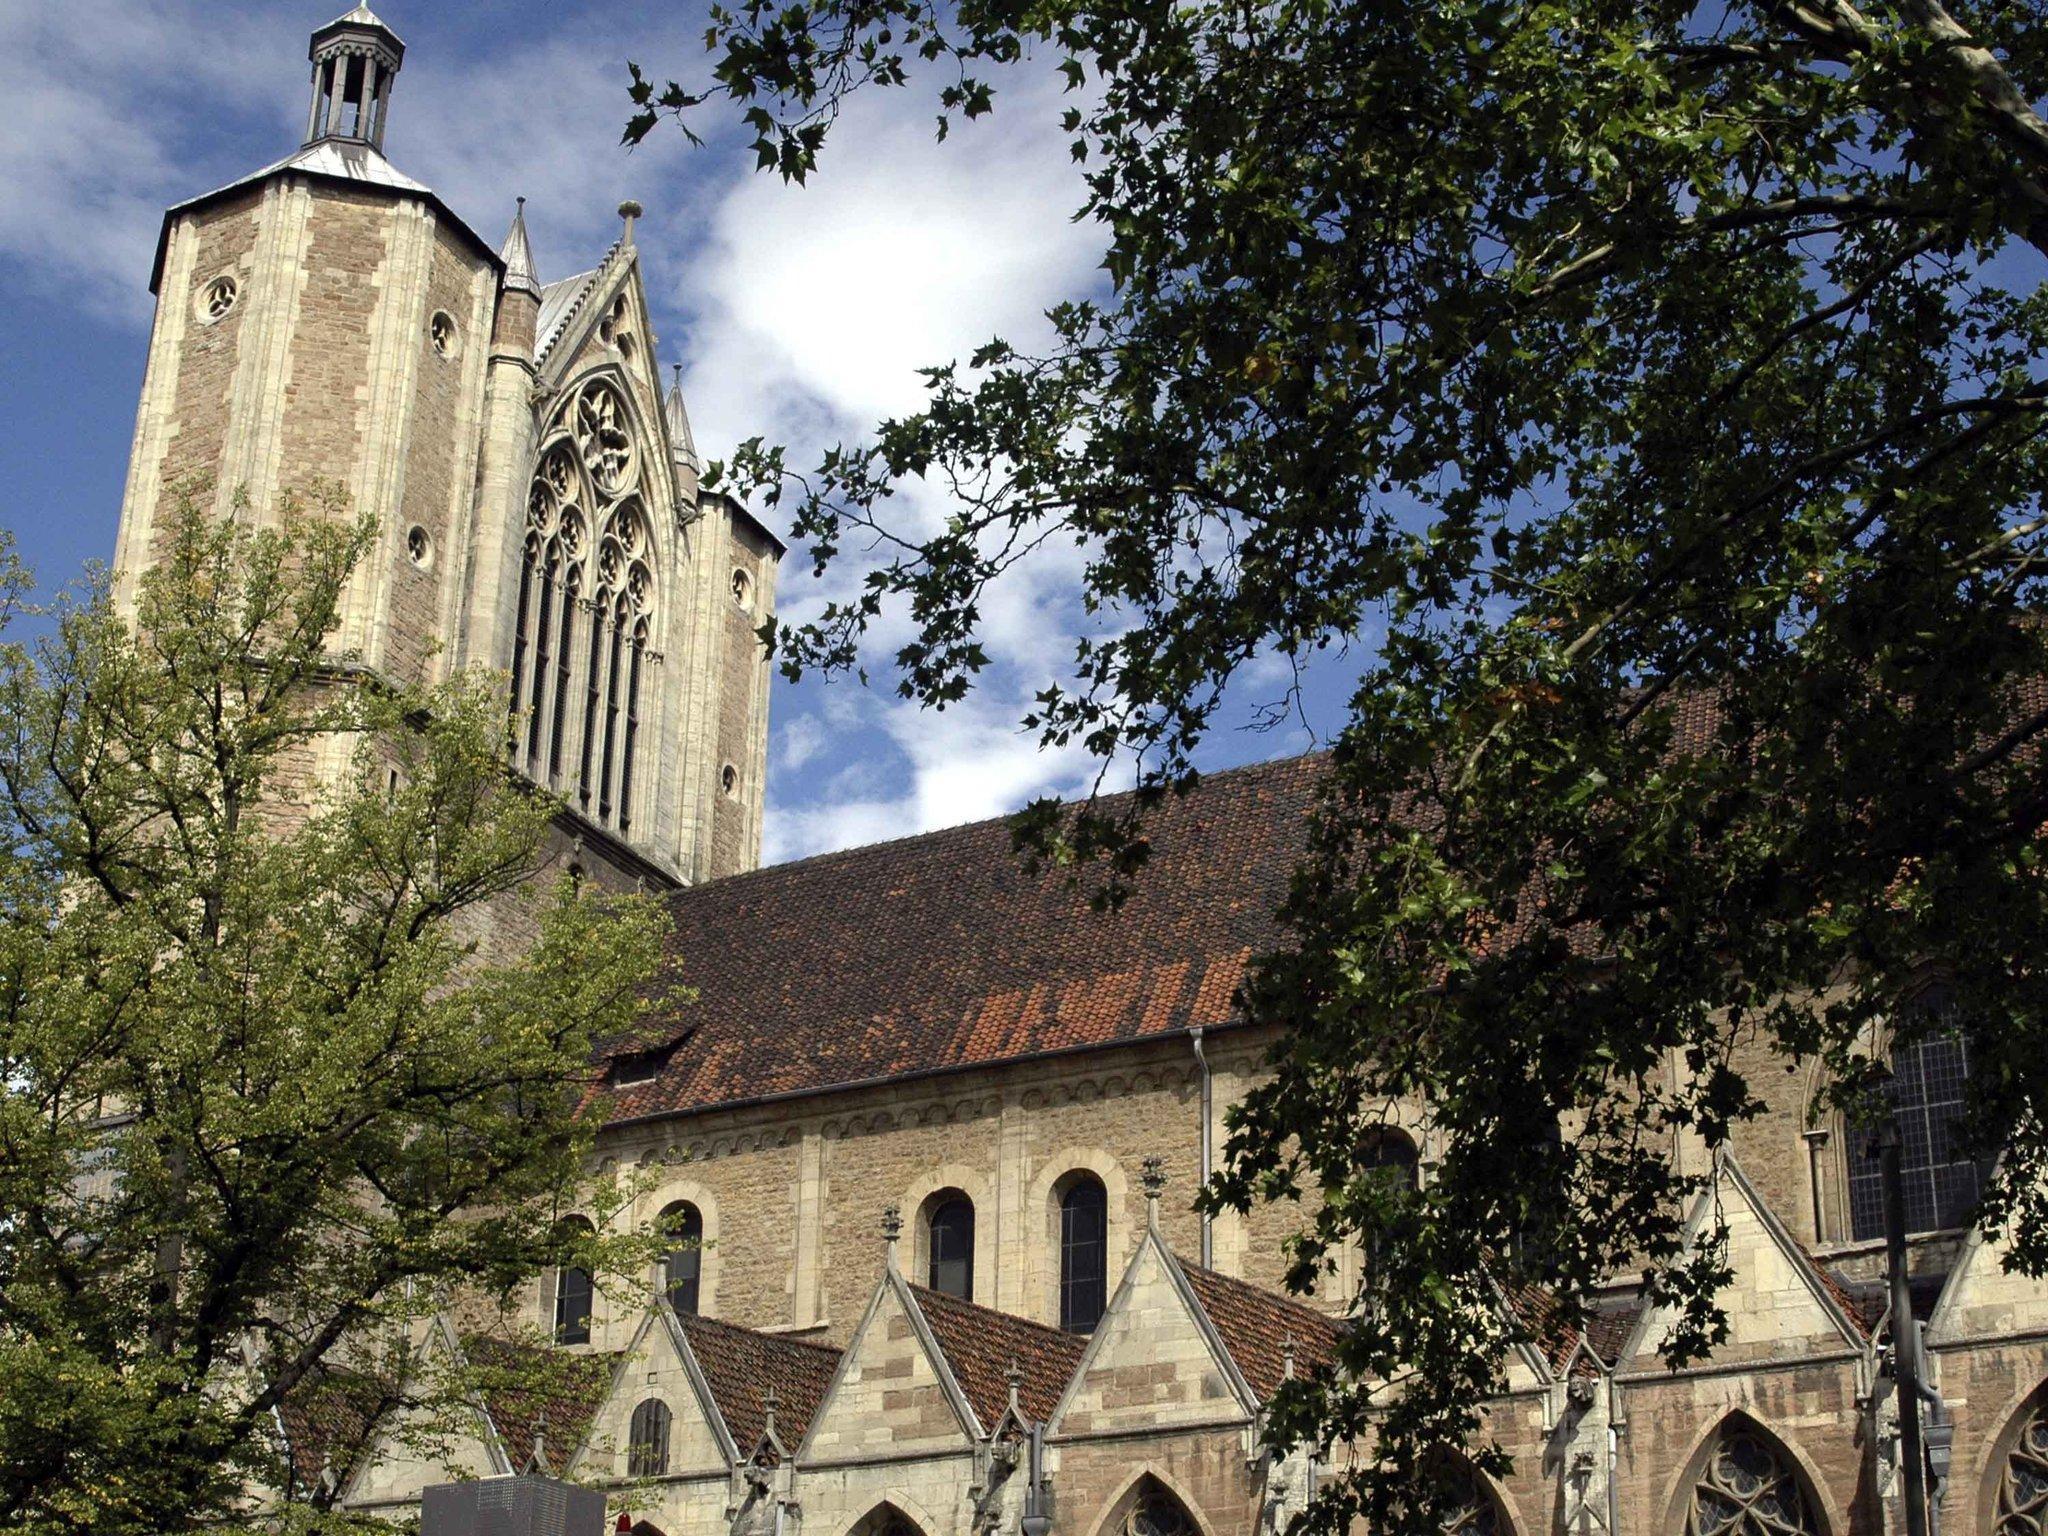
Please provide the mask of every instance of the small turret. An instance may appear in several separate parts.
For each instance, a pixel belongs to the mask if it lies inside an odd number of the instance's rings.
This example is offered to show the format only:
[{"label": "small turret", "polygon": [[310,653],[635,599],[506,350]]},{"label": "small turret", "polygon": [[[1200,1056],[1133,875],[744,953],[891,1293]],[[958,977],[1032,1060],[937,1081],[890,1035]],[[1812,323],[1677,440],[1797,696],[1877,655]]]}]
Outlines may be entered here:
[{"label": "small turret", "polygon": [[365,143],[382,152],[391,92],[404,55],[403,41],[363,3],[313,33],[308,54],[312,64],[312,94],[305,144],[334,140]]},{"label": "small turret", "polygon": [[499,253],[505,267],[493,335],[493,351],[514,353],[522,360],[531,360],[542,297],[542,292],[531,250],[524,213],[526,199],[519,196],[513,221]]}]

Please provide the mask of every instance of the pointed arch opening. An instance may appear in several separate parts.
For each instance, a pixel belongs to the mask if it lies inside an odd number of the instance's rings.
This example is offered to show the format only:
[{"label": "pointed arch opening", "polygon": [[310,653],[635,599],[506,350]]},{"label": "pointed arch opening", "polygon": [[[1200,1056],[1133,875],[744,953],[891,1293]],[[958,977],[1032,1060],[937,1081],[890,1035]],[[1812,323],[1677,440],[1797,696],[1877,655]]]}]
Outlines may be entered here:
[{"label": "pointed arch opening", "polygon": [[1745,1414],[1731,1413],[1718,1424],[1696,1452],[1676,1493],[1674,1515],[1669,1527],[1690,1536],[1829,1536],[1820,1501],[1803,1468],[1783,1442]]},{"label": "pointed arch opening", "polygon": [[1990,1512],[1986,1527],[1995,1536],[2048,1536],[2048,1382],[2043,1382],[2026,1400],[1994,1444],[1981,1506]]},{"label": "pointed arch opening", "polygon": [[884,1502],[871,1510],[850,1528],[847,1536],[928,1536],[923,1527],[894,1503]]},{"label": "pointed arch opening", "polygon": [[1204,1528],[1184,1499],[1155,1474],[1146,1472],[1139,1475],[1113,1504],[1097,1529],[1096,1536],[1206,1536]]},{"label": "pointed arch opening", "polygon": [[1447,1536],[1513,1536],[1514,1525],[1498,1493],[1470,1462],[1461,1456],[1447,1455],[1433,1463],[1431,1472],[1441,1529]]},{"label": "pointed arch opening", "polygon": [[948,1187],[928,1195],[919,1214],[926,1286],[931,1290],[965,1301],[972,1301],[974,1287],[975,1209],[971,1198],[961,1189]]}]

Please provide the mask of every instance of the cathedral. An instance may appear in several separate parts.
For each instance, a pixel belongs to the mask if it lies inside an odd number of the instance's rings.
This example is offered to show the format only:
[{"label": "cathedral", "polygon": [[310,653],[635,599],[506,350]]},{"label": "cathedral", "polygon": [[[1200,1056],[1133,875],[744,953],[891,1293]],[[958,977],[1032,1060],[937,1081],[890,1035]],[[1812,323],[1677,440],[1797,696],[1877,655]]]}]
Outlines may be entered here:
[{"label": "cathedral", "polygon": [[[1158,814],[1140,893],[1115,914],[1020,867],[1002,823],[978,824],[760,869],[769,676],[755,632],[772,611],[782,544],[737,500],[704,486],[680,387],[663,388],[630,202],[617,240],[580,274],[537,272],[522,206],[495,246],[384,154],[404,45],[365,5],[314,32],[305,141],[289,158],[168,210],[150,282],[157,301],[116,554],[115,601],[130,602],[176,497],[203,482],[222,513],[274,517],[281,498],[333,483],[378,518],[381,545],[355,577],[339,640],[371,675],[417,679],[482,665],[510,677],[513,771],[559,796],[558,862],[598,884],[668,892],[679,975],[696,997],[604,1065],[603,1165],[640,1171],[646,1192],[624,1218],[686,1237],[642,1284],[624,1289],[572,1268],[543,1272],[516,1304],[531,1333],[575,1363],[554,1396],[479,1394],[468,1431],[442,1449],[341,1403],[287,1405],[274,1429],[296,1482],[367,1516],[414,1520],[426,1485],[536,1471],[602,1489],[619,1529],[654,1536],[988,1536],[1246,1536],[1281,1531],[1343,1458],[1275,1457],[1261,1442],[1263,1407],[1282,1381],[1330,1356],[1357,1265],[1309,1299],[1281,1285],[1289,1207],[1207,1219],[1190,1204],[1272,1043],[1232,1002],[1249,957],[1269,947],[1320,769],[1313,756],[1227,772]],[[1618,1276],[1584,1330],[1560,1328],[1541,1296],[1501,1294],[1523,1337],[1486,1430],[1514,1459],[1503,1479],[1469,1471],[1455,1536],[1872,1536],[1904,1529],[1896,1414],[1881,1365],[1892,1341],[1875,1170],[1839,1121],[1810,1115],[1818,1072],[1756,1071],[1772,1102],[1716,1157],[1680,1140],[1669,1155],[1711,1183],[1691,1222],[1727,1222],[1729,1334],[1706,1359],[1674,1372],[1657,1353],[1670,1320]],[[2048,1536],[2048,1286],[2016,1276],[1969,1219],[1982,1173],[1948,1134],[1970,1066],[1961,1045],[1938,1040],[1897,1053],[1914,1307],[1924,1329],[1940,1528],[1951,1536]],[[454,1361],[525,1348],[450,1312],[421,1345]],[[1417,1105],[1388,1157],[1411,1180],[1431,1178],[1432,1130]]]}]

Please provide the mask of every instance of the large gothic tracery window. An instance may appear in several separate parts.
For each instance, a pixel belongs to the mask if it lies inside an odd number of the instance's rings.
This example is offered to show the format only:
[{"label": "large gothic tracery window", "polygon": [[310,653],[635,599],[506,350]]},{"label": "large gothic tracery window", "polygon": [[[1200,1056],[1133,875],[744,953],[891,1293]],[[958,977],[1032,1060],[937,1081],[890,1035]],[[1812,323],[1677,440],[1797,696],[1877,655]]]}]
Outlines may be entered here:
[{"label": "large gothic tracery window", "polygon": [[635,773],[655,615],[652,533],[639,490],[643,459],[626,402],[614,384],[598,378],[574,391],[550,421],[529,490],[527,527],[514,627],[511,706],[523,721],[512,742],[515,763],[534,781],[565,795],[596,821],[630,834],[635,808]]},{"label": "large gothic tracery window", "polygon": [[2048,1531],[2048,1401],[2042,1401],[2029,1412],[2006,1459],[2000,1482],[1996,1536],[2044,1536]]},{"label": "large gothic tracery window", "polygon": [[1740,1422],[1723,1426],[1694,1480],[1686,1536],[1820,1536],[1821,1529],[1787,1456],[1763,1434]]}]

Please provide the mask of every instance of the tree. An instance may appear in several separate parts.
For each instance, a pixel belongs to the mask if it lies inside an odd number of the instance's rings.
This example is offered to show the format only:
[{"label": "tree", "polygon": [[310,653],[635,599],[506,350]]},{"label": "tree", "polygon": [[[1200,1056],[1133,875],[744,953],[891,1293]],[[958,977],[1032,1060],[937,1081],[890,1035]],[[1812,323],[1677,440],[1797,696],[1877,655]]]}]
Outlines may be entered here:
[{"label": "tree", "polygon": [[[300,1528],[324,1528],[333,1487],[377,1418],[402,1411],[424,1436],[469,1386],[413,1349],[425,1319],[460,1287],[491,1295],[568,1252],[555,1218],[586,1190],[592,1040],[627,1030],[654,997],[663,921],[652,900],[600,900],[545,878],[551,802],[514,784],[504,768],[505,707],[499,679],[475,672],[416,686],[362,676],[333,644],[343,600],[374,527],[333,502],[283,506],[267,528],[202,516],[187,498],[126,622],[102,579],[43,615],[44,637],[0,646],[0,1391],[0,1525],[39,1532],[170,1532],[228,1525],[282,1502]],[[5,552],[6,622],[19,631],[30,585],[10,546]],[[621,1261],[625,1249],[590,1239],[576,1249],[585,1266]]]},{"label": "tree", "polygon": [[[1355,690],[1286,916],[1290,943],[1257,965],[1244,1010],[1286,1031],[1272,1081],[1236,1115],[1212,1206],[1323,1189],[1295,1250],[1294,1279],[1312,1279],[1338,1241],[1362,1239],[1374,1269],[1337,1377],[1289,1390],[1272,1421],[1280,1442],[1376,1435],[1382,1463],[1330,1485],[1318,1521],[1364,1511],[1378,1530],[1428,1526],[1414,1470],[1473,1437],[1511,1328],[1486,1307],[1487,1273],[1550,1285],[1570,1317],[1601,1275],[1646,1266],[1653,1289],[1685,1302],[1674,1353],[1698,1352],[1720,1328],[1715,1247],[1680,1252],[1676,1216],[1694,1187],[1662,1153],[1681,1134],[1717,1147],[1760,1106],[1750,1061],[1821,1059],[1836,1103],[1872,1114],[1886,1033],[1959,1027],[1973,1052],[1973,1129],[2005,1157],[1981,1213],[2030,1270],[2048,1269],[2044,828],[2048,820],[2043,623],[2048,211],[2048,36],[2035,7],[1970,3],[1267,0],[1072,0],[942,7],[915,0],[747,0],[714,11],[708,81],[659,89],[636,68],[629,141],[720,96],[740,106],[764,167],[803,180],[852,92],[937,85],[941,122],[984,115],[1012,66],[1057,67],[1073,88],[1064,120],[1106,251],[1104,288],[1051,309],[1052,342],[1029,355],[999,340],[930,372],[926,406],[803,470],[756,441],[730,471],[786,508],[822,569],[855,542],[883,552],[855,598],[772,634],[788,670],[855,666],[870,621],[900,603],[917,633],[894,657],[903,694],[942,707],[974,683],[980,595],[1028,548],[1067,539],[1086,550],[1081,600],[1111,618],[1026,723],[1138,771],[1136,798],[1024,815],[1019,840],[1060,860],[1100,855],[1105,900],[1142,878],[1145,809],[1188,784],[1223,686],[1254,657],[1301,662],[1385,628]],[[1420,1195],[1375,1176],[1370,1128],[1399,1099],[1427,1102],[1442,1161]],[[916,479],[950,492],[953,516],[936,534],[889,523],[890,493]],[[1933,970],[1946,984],[1941,1018],[1906,1007]]]}]

